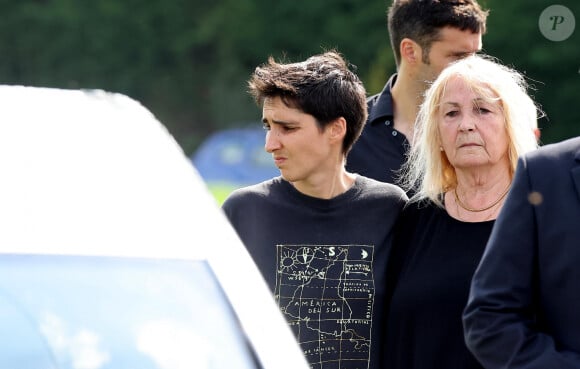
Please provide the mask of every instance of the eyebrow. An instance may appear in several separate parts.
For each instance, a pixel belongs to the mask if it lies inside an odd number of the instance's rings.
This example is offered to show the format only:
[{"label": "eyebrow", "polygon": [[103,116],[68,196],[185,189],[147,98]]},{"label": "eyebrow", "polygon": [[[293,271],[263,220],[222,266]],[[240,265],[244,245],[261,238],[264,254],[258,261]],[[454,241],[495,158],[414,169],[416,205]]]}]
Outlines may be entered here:
[{"label": "eyebrow", "polygon": [[[476,103],[484,102],[488,102],[489,100],[485,98],[479,97],[477,97],[473,99],[472,98],[471,102],[478,102]],[[443,101],[442,104],[460,105],[460,103],[453,101]]]},{"label": "eyebrow", "polygon": [[[493,103],[483,98],[474,98],[476,99],[472,99],[471,102],[478,106],[482,104],[488,104]],[[451,101],[446,101],[442,102],[441,106],[445,105],[449,105],[453,107],[457,107],[461,106],[460,103]]]},{"label": "eyebrow", "polygon": [[463,51],[459,52],[453,52],[452,51],[451,56],[462,58],[465,58],[472,55],[476,54],[478,52],[468,51]]},{"label": "eyebrow", "polygon": [[440,110],[446,108],[459,108],[460,106],[460,104],[456,102],[444,102],[440,104]]},{"label": "eyebrow", "polygon": [[271,123],[280,125],[285,126],[294,125],[292,124],[297,124],[297,123],[282,121],[278,120],[274,120],[268,121],[268,119],[264,117],[262,119],[262,123],[267,124],[271,124]]}]

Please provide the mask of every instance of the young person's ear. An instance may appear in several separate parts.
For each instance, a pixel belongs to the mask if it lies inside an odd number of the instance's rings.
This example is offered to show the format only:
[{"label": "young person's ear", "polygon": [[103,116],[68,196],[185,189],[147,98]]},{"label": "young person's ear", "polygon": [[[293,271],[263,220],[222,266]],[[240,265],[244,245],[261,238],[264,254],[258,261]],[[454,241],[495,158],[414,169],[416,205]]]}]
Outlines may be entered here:
[{"label": "young person's ear", "polygon": [[330,133],[330,137],[332,140],[341,141],[343,140],[347,130],[347,124],[345,118],[341,117],[340,117],[332,121],[329,125]]},{"label": "young person's ear", "polygon": [[401,59],[406,61],[407,63],[414,64],[420,61],[422,56],[422,50],[418,43],[408,38],[404,38],[400,43],[400,47]]}]

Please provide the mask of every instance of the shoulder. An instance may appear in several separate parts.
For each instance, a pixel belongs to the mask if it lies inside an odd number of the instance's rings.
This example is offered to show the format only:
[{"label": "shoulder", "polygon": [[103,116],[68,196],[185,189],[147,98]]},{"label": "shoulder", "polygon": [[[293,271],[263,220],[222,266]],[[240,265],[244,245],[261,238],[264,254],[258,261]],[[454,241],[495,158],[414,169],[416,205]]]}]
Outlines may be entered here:
[{"label": "shoulder", "polygon": [[420,218],[429,217],[443,217],[446,213],[445,209],[439,206],[429,199],[425,198],[420,200],[412,199],[407,203],[403,209],[402,213],[402,217],[408,220],[416,220]]},{"label": "shoulder", "polygon": [[357,175],[356,183],[360,188],[362,193],[368,196],[372,196],[378,198],[390,198],[406,203],[408,200],[406,193],[399,187],[393,184],[378,181],[374,179],[360,175]]},{"label": "shoulder", "polygon": [[248,186],[237,189],[231,192],[224,202],[222,206],[226,211],[243,206],[246,204],[256,204],[256,201],[259,201],[277,193],[282,186],[282,180],[279,176],[272,179],[253,185]]},{"label": "shoulder", "polygon": [[427,235],[432,236],[436,230],[446,218],[442,214],[439,207],[429,200],[425,200],[420,202],[413,201],[406,204],[403,208],[399,216],[396,229],[396,233],[398,241],[406,245],[405,247],[412,247],[417,246],[417,240]]},{"label": "shoulder", "polygon": [[543,146],[538,149],[526,154],[520,159],[522,168],[519,170],[524,170],[532,174],[536,173],[540,176],[546,176],[546,173],[556,174],[557,173],[567,173],[570,168],[580,166],[580,137],[576,137],[571,139]]},{"label": "shoulder", "polygon": [[550,163],[549,162],[564,160],[567,158],[570,160],[576,160],[580,159],[580,136],[555,143],[543,146],[538,149],[528,153],[525,155],[526,161],[531,162],[536,162],[534,161]]}]

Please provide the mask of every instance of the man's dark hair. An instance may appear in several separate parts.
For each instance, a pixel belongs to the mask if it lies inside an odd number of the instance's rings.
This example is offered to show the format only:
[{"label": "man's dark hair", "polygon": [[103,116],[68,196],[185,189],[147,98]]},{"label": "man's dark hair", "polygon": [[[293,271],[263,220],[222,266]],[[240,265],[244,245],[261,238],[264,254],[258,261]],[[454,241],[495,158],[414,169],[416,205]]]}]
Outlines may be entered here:
[{"label": "man's dark hair", "polygon": [[428,56],[432,43],[440,39],[440,30],[445,27],[452,27],[463,31],[468,30],[474,33],[484,34],[486,30],[486,22],[488,11],[484,11],[475,0],[394,0],[388,11],[388,26],[391,44],[394,53],[397,67],[400,63],[401,57],[399,45],[404,38],[408,38],[418,43],[423,51],[423,63],[429,63]]},{"label": "man's dark hair", "polygon": [[360,134],[367,116],[366,92],[358,76],[349,69],[349,65],[337,51],[330,51],[313,56],[302,62],[284,64],[276,62],[273,57],[269,58],[267,63],[257,67],[248,83],[250,93],[260,107],[266,98],[280,97],[286,106],[300,110],[314,117],[321,132],[331,122],[340,117],[346,119],[346,132],[342,146],[342,151],[346,155]]}]

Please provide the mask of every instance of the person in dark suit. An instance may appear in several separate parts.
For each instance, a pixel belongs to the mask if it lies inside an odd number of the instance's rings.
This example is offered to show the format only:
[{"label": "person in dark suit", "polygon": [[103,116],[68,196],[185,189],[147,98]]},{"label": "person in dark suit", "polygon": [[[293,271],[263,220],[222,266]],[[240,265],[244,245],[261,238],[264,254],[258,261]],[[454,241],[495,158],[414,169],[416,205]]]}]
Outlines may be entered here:
[{"label": "person in dark suit", "polygon": [[463,316],[465,339],[469,348],[486,369],[504,368],[525,369],[568,368],[580,368],[580,136],[560,143],[545,146],[520,158],[511,190],[493,229],[484,255],[473,277],[469,299]]}]

